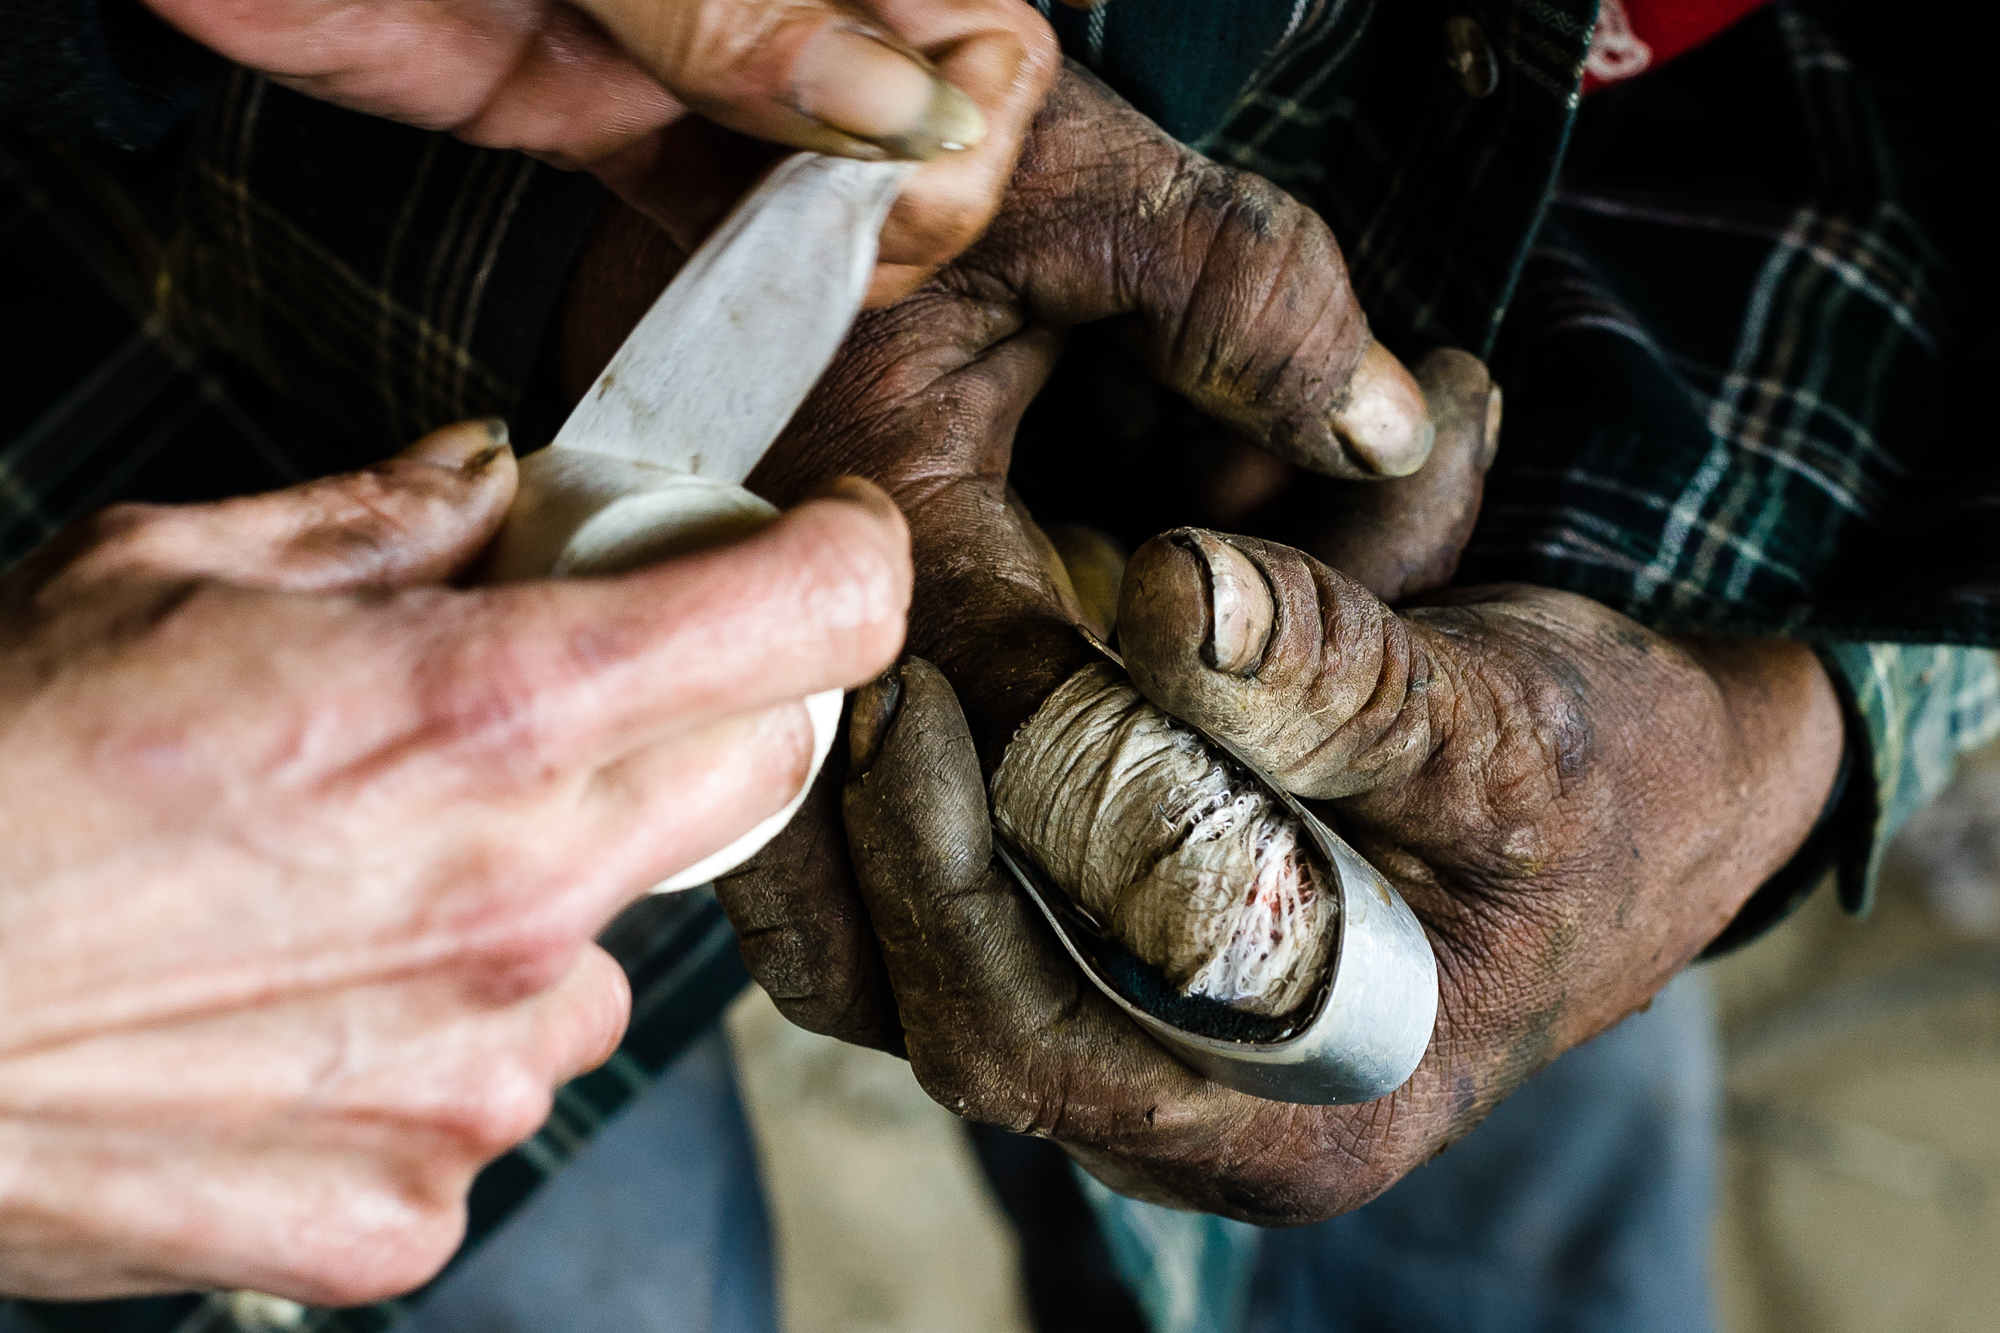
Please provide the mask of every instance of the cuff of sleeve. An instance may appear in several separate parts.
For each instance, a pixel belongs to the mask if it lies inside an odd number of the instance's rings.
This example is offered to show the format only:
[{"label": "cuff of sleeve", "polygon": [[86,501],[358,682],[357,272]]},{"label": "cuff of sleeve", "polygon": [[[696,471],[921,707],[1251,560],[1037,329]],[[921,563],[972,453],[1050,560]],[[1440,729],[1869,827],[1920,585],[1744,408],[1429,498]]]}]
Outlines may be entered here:
[{"label": "cuff of sleeve", "polygon": [[1844,909],[1859,917],[1871,910],[1883,852],[1899,827],[1950,783],[1959,753],[2000,735],[2000,661],[1993,650],[1950,645],[1845,643],[1823,646],[1818,654],[1841,701],[1845,736],[1840,772],[1823,812],[1797,854],[1756,893],[1702,956],[1712,958],[1748,943],[1791,915],[1831,869]]},{"label": "cuff of sleeve", "polygon": [[1866,739],[1867,762],[1857,775],[1871,781],[1873,800],[1867,818],[1856,818],[1847,834],[1840,860],[1842,904],[1852,914],[1865,915],[1871,907],[1883,852],[1900,827],[1952,781],[1959,754],[2000,734],[2000,660],[1992,649],[1939,644],[1843,643],[1824,646],[1820,655],[1841,696],[1850,736]]}]

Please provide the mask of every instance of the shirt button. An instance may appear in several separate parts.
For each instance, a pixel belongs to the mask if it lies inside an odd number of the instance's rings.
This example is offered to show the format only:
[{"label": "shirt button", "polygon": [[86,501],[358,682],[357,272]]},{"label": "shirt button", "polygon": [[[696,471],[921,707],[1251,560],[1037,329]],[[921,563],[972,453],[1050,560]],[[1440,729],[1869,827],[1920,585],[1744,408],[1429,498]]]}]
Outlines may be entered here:
[{"label": "shirt button", "polygon": [[1485,98],[1497,88],[1500,73],[1497,59],[1480,24],[1468,15],[1456,15],[1446,20],[1443,31],[1446,63],[1465,92],[1473,98]]}]

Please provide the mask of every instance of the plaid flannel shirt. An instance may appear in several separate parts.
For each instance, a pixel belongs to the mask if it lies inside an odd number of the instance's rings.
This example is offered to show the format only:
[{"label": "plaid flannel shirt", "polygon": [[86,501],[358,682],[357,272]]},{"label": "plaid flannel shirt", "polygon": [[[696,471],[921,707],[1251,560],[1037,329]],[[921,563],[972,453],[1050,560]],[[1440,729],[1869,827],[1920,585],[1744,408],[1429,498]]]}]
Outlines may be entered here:
[{"label": "plaid flannel shirt", "polygon": [[[1949,778],[1957,752],[2000,732],[1992,555],[1978,525],[1996,489],[1962,441],[1945,448],[1921,413],[1962,338],[1951,320],[1971,302],[1963,280],[1904,197],[1877,102],[1813,13],[1769,8],[1703,50],[1580,107],[1578,89],[1595,1],[1127,0],[1080,12],[1040,2],[1071,52],[1176,135],[1215,157],[1269,176],[1323,212],[1342,242],[1377,334],[1405,356],[1448,342],[1490,355],[1509,396],[1505,434],[1461,579],[1518,578],[1585,593],[1661,629],[1800,636],[1817,643],[1843,697],[1860,770],[1813,838],[1839,857],[1844,900],[1860,911],[1885,837]],[[0,225],[11,312],[0,370],[0,559],[15,559],[76,515],[117,498],[179,500],[248,492],[385,456],[422,431],[457,418],[533,408],[537,349],[598,199],[595,185],[519,158],[349,115],[237,75],[175,146],[179,200],[146,178],[158,162],[117,163],[18,136],[0,141]],[[548,1127],[481,1176],[473,1196],[472,1244],[715,1015],[744,978],[712,899],[645,904],[613,931],[638,996],[631,1032],[612,1065],[564,1089]],[[385,1329],[401,1304],[326,1312],[230,1294],[31,1309],[52,1330]],[[1443,21],[1473,17],[1496,59],[1491,94],[1474,97],[1438,58]],[[1161,1330],[1228,1326],[1229,1297],[1153,1302]]]}]

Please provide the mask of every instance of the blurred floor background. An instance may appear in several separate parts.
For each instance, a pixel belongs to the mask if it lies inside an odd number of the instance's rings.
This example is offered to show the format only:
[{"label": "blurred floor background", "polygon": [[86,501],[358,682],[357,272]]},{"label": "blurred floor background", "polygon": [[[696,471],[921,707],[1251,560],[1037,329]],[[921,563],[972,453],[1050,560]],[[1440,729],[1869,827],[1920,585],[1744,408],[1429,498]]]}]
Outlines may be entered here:
[{"label": "blurred floor background", "polygon": [[[1968,757],[1956,786],[1907,830],[1889,858],[1874,915],[1854,923],[1825,892],[1769,937],[1708,969],[1720,1001],[1729,1060],[1724,1205],[1715,1240],[1718,1297],[1725,1333],[2000,1333],[2000,745]],[[1016,1241],[957,1122],[924,1096],[901,1061],[793,1029],[754,987],[733,1009],[728,1028],[771,1191],[785,1333],[1033,1333],[1020,1285]]]},{"label": "blurred floor background", "polygon": [[1034,1333],[1026,1312],[1013,1229],[991,1194],[960,1121],[925,1096],[902,1059],[809,1033],[785,1021],[762,990],[752,984],[734,1005],[724,1024],[736,1059],[741,1093],[758,1147],[770,1206],[783,1333]]},{"label": "blurred floor background", "polygon": [[2000,746],[1969,755],[1953,788],[1907,827],[1888,857],[1876,911],[1864,922],[1849,921],[1826,892],[1770,937],[1711,968],[1722,1005],[1729,1065],[1725,1207],[1715,1243],[1720,1301],[1728,1333],[1987,1333],[2000,1329]]}]

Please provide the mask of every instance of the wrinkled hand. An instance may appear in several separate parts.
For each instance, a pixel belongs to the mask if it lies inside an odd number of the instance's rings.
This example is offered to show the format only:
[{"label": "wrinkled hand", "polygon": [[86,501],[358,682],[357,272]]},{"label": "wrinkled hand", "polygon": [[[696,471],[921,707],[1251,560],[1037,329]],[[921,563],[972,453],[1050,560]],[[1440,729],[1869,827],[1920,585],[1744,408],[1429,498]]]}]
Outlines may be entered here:
[{"label": "wrinkled hand", "polygon": [[994,211],[1026,126],[1057,68],[1056,43],[1046,23],[1020,0],[489,0],[289,0],[251,5],[221,0],[147,0],[160,15],[221,54],[290,86],[344,106],[594,171],[636,206],[698,237],[769,158],[740,139],[717,149],[714,128],[770,143],[866,158],[897,157],[931,162],[907,186],[885,228],[875,295],[880,300],[908,290],[975,239]]},{"label": "wrinkled hand", "polygon": [[[1498,403],[1476,361],[1442,352],[1420,366],[1424,420],[1437,450],[1421,473],[1365,491],[1350,479],[1415,466],[1390,444],[1419,432],[1355,430],[1340,420],[1366,335],[1323,227],[1280,194],[1165,144],[1085,79],[1068,77],[1031,137],[1009,205],[983,243],[912,299],[866,320],[760,482],[781,497],[825,471],[861,471],[883,482],[910,517],[919,569],[910,645],[931,662],[856,697],[844,825],[831,816],[844,777],[830,763],[812,805],[759,859],[720,886],[754,973],[795,1022],[906,1053],[943,1105],[999,1125],[1050,1134],[1121,1190],[1265,1221],[1302,1221],[1358,1204],[1464,1132],[1536,1067],[1646,1001],[1795,847],[1826,795],[1841,741],[1833,694],[1810,653],[1793,645],[1666,641],[1590,602],[1542,590],[1491,589],[1397,617],[1366,589],[1403,598],[1444,581],[1475,511]],[[1235,556],[1193,533],[1143,549],[1128,570],[1119,628],[1138,681],[1160,705],[1219,734],[1316,799],[1403,890],[1431,932],[1444,978],[1440,1026],[1427,1062],[1401,1092],[1361,1108],[1302,1108],[1263,1102],[1211,1085],[1174,1061],[1088,988],[990,857],[983,776],[1033,708],[1092,655],[1077,638],[1068,587],[1006,483],[1013,429],[1051,365],[1063,326],[1112,320],[1157,379],[1282,456],[1351,480],[1306,537],[1367,587],[1296,551],[1246,540],[1231,548],[1257,567],[1239,585],[1277,600],[1217,618],[1204,570]],[[1214,620],[1269,630],[1207,649]]]},{"label": "wrinkled hand", "polygon": [[913,1070],[931,1096],[963,1116],[1055,1138],[1100,1179],[1133,1196],[1275,1224],[1308,1222],[1361,1204],[1466,1132],[1538,1067],[1642,1005],[1724,925],[1747,895],[1797,847],[1826,797],[1840,750],[1840,716],[1812,653],[1797,644],[1663,639],[1584,598],[1524,587],[1472,589],[1398,617],[1354,583],[1304,554],[1271,543],[1186,530],[1153,541],[1132,559],[1119,612],[1131,674],[1155,703],[1227,740],[1299,794],[1327,801],[1342,833],[1398,886],[1428,930],[1440,967],[1440,1016],[1426,1059],[1400,1091],[1366,1105],[1323,1109],[1261,1101],[1207,1082],[1165,1053],[1081,978],[1031,905],[993,861],[980,759],[944,676],[917,660],[866,688],[856,702],[844,807],[865,910],[879,935]]},{"label": "wrinkled hand", "polygon": [[796,793],[811,753],[805,694],[870,678],[897,651],[910,576],[903,520],[874,488],[853,482],[738,543],[626,576],[464,591],[445,586],[487,543],[514,493],[513,458],[478,424],[441,431],[382,467],[261,497],[185,508],[123,507],[84,522],[0,582],[0,1161],[0,1292],[60,1299],[203,1287],[244,1287],[336,1306],[393,1295],[431,1276],[455,1248],[471,1175],[542,1122],[554,1086],[607,1057],[623,1029],[629,997],[621,971],[591,938],[632,897],[749,829]]},{"label": "wrinkled hand", "polygon": [[[1058,564],[1006,487],[1013,431],[1073,325],[1117,332],[1163,385],[1274,454],[1362,488],[1390,475],[1417,473],[1389,486],[1423,491],[1434,440],[1455,486],[1477,481],[1489,386],[1479,365],[1461,354],[1428,368],[1436,421],[1416,380],[1368,334],[1333,239],[1315,215],[1262,180],[1220,167],[1178,145],[1085,74],[1068,70],[1035,123],[1004,209],[981,243],[910,299],[864,318],[798,418],[750,482],[780,502],[807,493],[827,476],[854,473],[879,481],[909,517],[920,581],[912,607],[911,644],[952,678],[989,762],[1042,699],[1089,655],[1072,628],[1080,615]],[[797,818],[757,859],[719,885],[753,975],[801,1026],[896,1050],[897,1016],[841,843],[836,762]],[[670,265],[624,247],[584,266],[566,345],[569,385],[579,392],[650,298]],[[1437,512],[1459,514],[1462,495]]]}]

